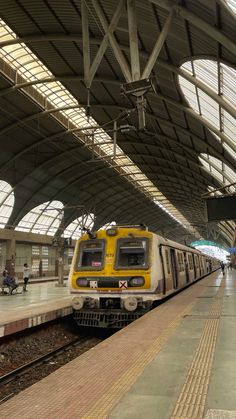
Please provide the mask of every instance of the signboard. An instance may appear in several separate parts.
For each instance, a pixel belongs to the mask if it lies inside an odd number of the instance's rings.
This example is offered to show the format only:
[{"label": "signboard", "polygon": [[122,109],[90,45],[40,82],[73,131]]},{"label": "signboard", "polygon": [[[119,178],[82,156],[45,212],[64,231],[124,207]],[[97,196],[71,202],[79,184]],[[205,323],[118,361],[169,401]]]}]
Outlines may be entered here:
[{"label": "signboard", "polygon": [[232,196],[231,194],[231,196],[227,196],[214,198],[207,198],[206,200],[207,214],[208,222],[212,221],[225,220],[232,220],[236,219],[236,195]]}]

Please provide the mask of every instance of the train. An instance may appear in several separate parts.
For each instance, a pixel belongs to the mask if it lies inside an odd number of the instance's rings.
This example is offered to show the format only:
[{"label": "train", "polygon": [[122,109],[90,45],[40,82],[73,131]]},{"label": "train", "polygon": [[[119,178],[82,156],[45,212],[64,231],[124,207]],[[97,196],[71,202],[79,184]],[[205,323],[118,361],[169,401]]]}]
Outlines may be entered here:
[{"label": "train", "polygon": [[142,225],[138,226],[115,226],[95,232],[89,230],[77,241],[69,275],[70,292],[72,297],[73,316],[78,326],[86,326],[106,328],[122,328],[143,315],[158,305],[160,301],[219,268],[219,261],[202,253],[196,249],[183,245],[162,237],[148,230],[147,226]]}]

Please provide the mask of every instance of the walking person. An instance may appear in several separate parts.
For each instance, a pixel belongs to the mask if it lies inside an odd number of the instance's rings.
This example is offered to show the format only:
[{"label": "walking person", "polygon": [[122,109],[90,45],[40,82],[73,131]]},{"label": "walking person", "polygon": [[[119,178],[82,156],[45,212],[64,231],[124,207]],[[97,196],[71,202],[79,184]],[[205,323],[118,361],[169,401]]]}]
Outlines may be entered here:
[{"label": "walking person", "polygon": [[223,276],[225,272],[225,265],[223,261],[220,263],[220,264],[222,272]]},{"label": "walking person", "polygon": [[24,292],[28,291],[27,289],[27,285],[29,280],[30,268],[29,268],[27,263],[24,264],[23,273],[23,278],[24,282],[23,289]]}]

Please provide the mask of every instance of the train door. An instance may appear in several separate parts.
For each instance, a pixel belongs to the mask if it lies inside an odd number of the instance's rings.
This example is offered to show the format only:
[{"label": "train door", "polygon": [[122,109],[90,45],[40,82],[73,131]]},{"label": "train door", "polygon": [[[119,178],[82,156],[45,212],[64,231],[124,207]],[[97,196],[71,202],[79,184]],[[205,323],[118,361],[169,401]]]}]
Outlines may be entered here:
[{"label": "train door", "polygon": [[203,262],[202,264],[203,260],[202,262],[202,258],[203,257],[199,256],[199,268],[200,276],[204,275],[203,274]]},{"label": "train door", "polygon": [[178,289],[178,274],[176,260],[175,249],[170,248],[170,254],[171,268],[173,280],[173,287],[174,289]]},{"label": "train door", "polygon": [[194,272],[194,277],[195,279],[197,275],[196,274],[196,267],[194,254],[191,255],[192,259]]},{"label": "train door", "polygon": [[185,251],[184,254],[184,264],[186,279],[186,283],[189,283],[189,268],[188,264],[187,255]]}]

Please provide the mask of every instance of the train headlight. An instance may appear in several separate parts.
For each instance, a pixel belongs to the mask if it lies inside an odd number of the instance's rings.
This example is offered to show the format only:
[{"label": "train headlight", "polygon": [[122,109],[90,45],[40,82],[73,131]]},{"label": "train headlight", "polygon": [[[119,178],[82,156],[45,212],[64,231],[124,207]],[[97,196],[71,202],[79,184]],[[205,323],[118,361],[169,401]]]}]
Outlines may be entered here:
[{"label": "train headlight", "polygon": [[77,286],[87,287],[89,284],[89,282],[87,278],[77,278],[76,281]]},{"label": "train headlight", "polygon": [[123,300],[124,308],[128,311],[132,311],[136,310],[138,303],[137,299],[134,297],[128,297]]},{"label": "train headlight", "polygon": [[84,298],[82,297],[74,297],[72,300],[72,305],[73,309],[78,310],[82,309],[84,304]]},{"label": "train headlight", "polygon": [[143,286],[145,281],[144,282],[144,277],[139,276],[141,277],[136,276],[138,277],[132,277],[134,278],[130,279],[129,284],[131,286]]}]

